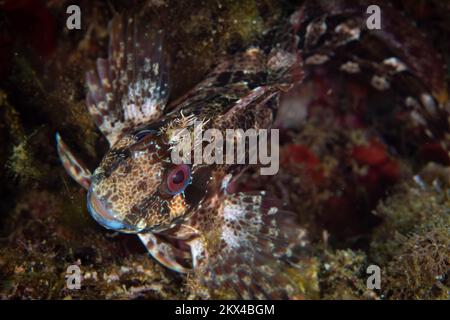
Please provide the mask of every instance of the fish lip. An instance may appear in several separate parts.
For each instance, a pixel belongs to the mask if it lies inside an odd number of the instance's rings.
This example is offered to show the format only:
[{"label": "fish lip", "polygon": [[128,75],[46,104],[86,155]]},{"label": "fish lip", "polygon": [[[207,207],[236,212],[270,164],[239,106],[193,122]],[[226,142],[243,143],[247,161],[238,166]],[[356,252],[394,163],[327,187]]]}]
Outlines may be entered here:
[{"label": "fish lip", "polygon": [[111,230],[118,231],[125,233],[136,233],[139,231],[115,217],[106,206],[105,201],[100,199],[95,193],[92,187],[88,189],[87,198],[87,207],[90,214],[95,221],[107,229]]}]

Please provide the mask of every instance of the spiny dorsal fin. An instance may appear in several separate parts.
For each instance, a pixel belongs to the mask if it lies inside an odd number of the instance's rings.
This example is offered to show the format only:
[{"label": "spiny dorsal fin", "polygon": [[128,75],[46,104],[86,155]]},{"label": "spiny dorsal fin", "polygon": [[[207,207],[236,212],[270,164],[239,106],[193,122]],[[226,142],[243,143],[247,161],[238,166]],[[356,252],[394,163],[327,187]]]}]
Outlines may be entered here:
[{"label": "spiny dorsal fin", "polygon": [[169,90],[168,86],[167,65],[162,47],[162,35],[161,31],[154,30],[149,26],[139,22],[136,17],[129,17],[115,16],[109,25],[110,35],[109,51],[107,59],[98,58],[96,70],[89,71],[86,75],[88,90],[86,101],[89,111],[101,132],[105,135],[111,146],[117,141],[125,130],[156,119],[161,116],[167,101]]},{"label": "spiny dorsal fin", "polygon": [[186,265],[185,261],[189,261],[190,257],[189,253],[181,250],[172,245],[170,242],[164,241],[164,238],[154,233],[150,232],[143,233],[139,233],[138,236],[145,246],[150,255],[152,256],[159,262],[166,267],[172,270],[182,273],[188,273],[191,269]]}]

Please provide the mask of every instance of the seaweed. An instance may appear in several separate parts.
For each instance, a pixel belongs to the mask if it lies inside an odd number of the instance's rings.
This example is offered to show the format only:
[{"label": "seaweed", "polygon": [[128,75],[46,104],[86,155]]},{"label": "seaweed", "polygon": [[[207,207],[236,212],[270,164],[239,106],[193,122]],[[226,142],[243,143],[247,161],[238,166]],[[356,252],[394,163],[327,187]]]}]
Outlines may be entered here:
[{"label": "seaweed", "polygon": [[379,295],[376,291],[368,289],[366,283],[366,268],[368,265],[368,260],[366,255],[363,251],[343,250],[332,251],[325,251],[321,260],[321,267],[319,279],[321,298],[326,299],[336,299],[340,300],[359,299],[380,299]]},{"label": "seaweed", "polygon": [[[399,187],[399,191],[377,207],[377,214],[383,217],[385,221],[374,233],[370,250],[370,257],[383,269],[383,293],[385,298],[392,299],[448,299],[450,251],[450,205],[448,184],[442,183],[442,187],[436,188],[438,178],[433,178],[435,187],[429,184],[422,186],[415,185],[411,183]],[[442,168],[438,168],[444,174],[444,178],[448,179],[448,172]],[[425,175],[428,168],[436,169],[436,165],[431,165],[423,171]]]}]

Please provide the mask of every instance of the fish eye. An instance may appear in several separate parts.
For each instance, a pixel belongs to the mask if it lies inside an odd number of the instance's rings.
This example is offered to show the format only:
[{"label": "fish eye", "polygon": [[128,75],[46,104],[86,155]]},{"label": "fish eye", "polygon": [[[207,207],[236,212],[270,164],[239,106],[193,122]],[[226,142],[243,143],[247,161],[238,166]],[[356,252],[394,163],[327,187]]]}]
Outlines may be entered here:
[{"label": "fish eye", "polygon": [[184,191],[187,186],[191,180],[191,171],[189,166],[184,164],[180,164],[169,170],[166,180],[166,189],[169,194],[174,195],[178,194]]}]

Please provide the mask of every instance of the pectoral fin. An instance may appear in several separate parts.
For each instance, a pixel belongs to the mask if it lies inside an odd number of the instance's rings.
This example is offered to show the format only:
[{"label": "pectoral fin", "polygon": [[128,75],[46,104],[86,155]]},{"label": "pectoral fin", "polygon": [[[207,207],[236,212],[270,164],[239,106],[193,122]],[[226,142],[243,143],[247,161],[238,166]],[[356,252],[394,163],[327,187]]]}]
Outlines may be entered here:
[{"label": "pectoral fin", "polygon": [[215,295],[230,297],[238,297],[246,299],[283,299],[291,297],[298,293],[299,285],[287,274],[293,270],[300,271],[296,269],[295,263],[305,251],[307,243],[305,230],[299,226],[293,213],[281,209],[279,204],[267,197],[264,192],[250,194],[242,193],[227,195],[217,213],[217,227],[207,234],[205,240],[197,239],[190,244],[192,253],[194,267],[199,278]]},{"label": "pectoral fin", "polygon": [[166,267],[172,270],[182,273],[187,273],[191,271],[190,265],[191,263],[191,257],[190,252],[176,247],[175,243],[168,241],[168,239],[156,234],[149,232],[137,234],[140,239],[146,247],[150,255],[152,256],[159,262]]},{"label": "pectoral fin", "polygon": [[112,145],[119,139],[124,130],[135,127],[141,124],[147,123],[160,117],[166,104],[169,92],[165,56],[162,47],[162,34],[157,30],[152,30],[150,25],[139,20],[134,16],[129,17],[115,16],[109,27],[110,33],[109,53],[107,59],[98,58],[96,70],[89,71],[86,75],[88,90],[86,102],[89,111],[100,130]]}]

